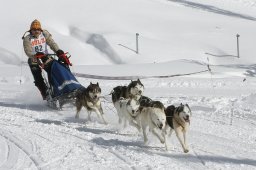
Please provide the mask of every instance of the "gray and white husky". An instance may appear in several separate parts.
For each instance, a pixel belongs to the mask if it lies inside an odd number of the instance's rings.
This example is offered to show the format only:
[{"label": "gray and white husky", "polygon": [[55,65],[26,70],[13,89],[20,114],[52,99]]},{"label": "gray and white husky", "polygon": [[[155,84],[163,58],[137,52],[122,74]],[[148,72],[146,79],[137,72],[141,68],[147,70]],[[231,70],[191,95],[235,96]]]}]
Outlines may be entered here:
[{"label": "gray and white husky", "polygon": [[91,120],[91,114],[92,112],[96,112],[98,117],[101,118],[104,123],[107,124],[103,116],[103,111],[100,98],[101,93],[101,89],[98,83],[98,81],[96,84],[90,83],[90,85],[86,88],[84,88],[81,92],[77,94],[76,99],[76,104],[75,102],[77,112],[75,117],[78,118],[79,118],[79,114],[83,106],[87,109],[88,113],[88,120]]}]

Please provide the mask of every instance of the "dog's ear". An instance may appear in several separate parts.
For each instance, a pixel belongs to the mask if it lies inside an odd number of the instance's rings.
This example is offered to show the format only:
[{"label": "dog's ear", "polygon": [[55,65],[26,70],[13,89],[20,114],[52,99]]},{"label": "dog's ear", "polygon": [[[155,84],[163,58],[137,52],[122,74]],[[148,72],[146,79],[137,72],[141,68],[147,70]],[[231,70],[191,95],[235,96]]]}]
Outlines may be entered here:
[{"label": "dog's ear", "polygon": [[141,83],[139,77],[137,81],[140,83]]},{"label": "dog's ear", "polygon": [[183,111],[184,107],[185,106],[181,104],[180,106],[176,108],[176,111],[179,113]]},{"label": "dog's ear", "polygon": [[97,86],[99,86],[99,83],[97,81]]},{"label": "dog's ear", "polygon": [[90,85],[92,85],[92,82],[90,82]]},{"label": "dog's ear", "polygon": [[186,105],[189,110],[191,114],[192,112],[188,104],[185,104],[185,107]]}]

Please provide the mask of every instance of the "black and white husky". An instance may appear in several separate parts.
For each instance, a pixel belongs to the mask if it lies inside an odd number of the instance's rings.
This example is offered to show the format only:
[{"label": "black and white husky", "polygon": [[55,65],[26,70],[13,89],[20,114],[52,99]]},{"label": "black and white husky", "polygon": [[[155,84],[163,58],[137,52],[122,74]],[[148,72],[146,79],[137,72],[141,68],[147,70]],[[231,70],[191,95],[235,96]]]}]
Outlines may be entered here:
[{"label": "black and white husky", "polygon": [[98,81],[96,84],[90,83],[90,85],[86,88],[84,88],[81,92],[77,94],[76,99],[76,104],[75,102],[77,112],[76,113],[76,118],[79,118],[79,114],[83,106],[87,109],[88,113],[88,120],[91,120],[91,114],[92,112],[96,112],[98,117],[101,118],[104,123],[107,124],[103,116],[103,110],[101,104],[100,97],[101,93],[101,89],[99,86]]},{"label": "black and white husky", "polygon": [[173,131],[174,130],[179,141],[185,153],[189,152],[189,149],[187,143],[187,132],[189,129],[191,115],[191,110],[188,104],[182,105],[184,104],[180,104],[177,108],[173,105],[168,106],[165,111],[166,117],[166,124],[167,124],[164,130],[165,142],[165,146],[167,151],[169,149],[167,145],[166,136],[171,136],[171,135]]},{"label": "black and white husky", "polygon": [[144,91],[144,86],[138,78],[136,81],[131,81],[128,86],[118,86],[114,88],[113,89],[111,93],[112,97],[112,101],[117,111],[119,119],[119,123],[121,124],[124,120],[124,115],[120,109],[120,99],[133,99],[137,101],[139,100]]}]

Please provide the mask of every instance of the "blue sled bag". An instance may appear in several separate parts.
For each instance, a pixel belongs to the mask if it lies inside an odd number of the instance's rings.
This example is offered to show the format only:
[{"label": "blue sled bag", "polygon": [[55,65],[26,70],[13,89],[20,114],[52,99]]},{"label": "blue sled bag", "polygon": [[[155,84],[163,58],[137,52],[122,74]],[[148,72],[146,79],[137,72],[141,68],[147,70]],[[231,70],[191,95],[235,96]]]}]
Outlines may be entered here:
[{"label": "blue sled bag", "polygon": [[76,90],[83,87],[77,80],[71,72],[64,66],[58,62],[57,61],[53,61],[51,68],[51,73],[50,73],[52,88],[53,86],[54,97],[55,97],[72,92],[75,90]]}]

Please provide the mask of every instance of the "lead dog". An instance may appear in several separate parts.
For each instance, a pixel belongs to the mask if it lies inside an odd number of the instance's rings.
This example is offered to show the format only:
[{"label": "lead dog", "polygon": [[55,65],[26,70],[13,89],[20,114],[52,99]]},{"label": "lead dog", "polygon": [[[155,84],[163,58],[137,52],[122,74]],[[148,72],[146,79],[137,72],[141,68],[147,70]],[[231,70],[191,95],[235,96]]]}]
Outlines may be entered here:
[{"label": "lead dog", "polygon": [[101,104],[100,98],[99,98],[101,94],[101,89],[99,86],[98,81],[96,84],[90,83],[90,85],[86,88],[84,88],[81,92],[77,94],[75,103],[77,112],[75,117],[78,118],[79,118],[79,114],[83,106],[87,109],[88,113],[88,120],[91,120],[91,114],[92,112],[96,112],[98,117],[101,118],[104,123],[107,124],[103,116],[103,110]]},{"label": "lead dog", "polygon": [[139,100],[141,96],[144,91],[144,86],[141,82],[140,79],[135,80],[137,81],[131,81],[128,86],[118,86],[113,89],[111,93],[112,97],[112,101],[114,105],[115,109],[116,108],[119,119],[119,124],[123,124],[122,123],[124,120],[124,116],[121,111],[120,108],[120,102],[119,104],[120,99],[133,99],[137,101]]},{"label": "lead dog", "polygon": [[165,127],[166,122],[165,109],[163,104],[159,101],[149,101],[149,103],[148,103],[143,106],[141,106],[139,110],[140,114],[139,113],[140,122],[143,132],[144,142],[145,144],[148,142],[147,129],[151,132],[159,139],[161,143],[165,143],[165,139],[161,132]]},{"label": "lead dog", "polygon": [[171,135],[173,131],[174,130],[179,141],[185,153],[189,152],[189,149],[187,143],[187,132],[189,129],[191,113],[191,110],[188,104],[182,105],[184,104],[180,104],[180,106],[176,107],[173,105],[168,106],[165,111],[166,116],[167,124],[165,127],[164,131],[165,143],[166,150],[168,150],[169,149],[167,145],[166,136],[171,136]]}]

